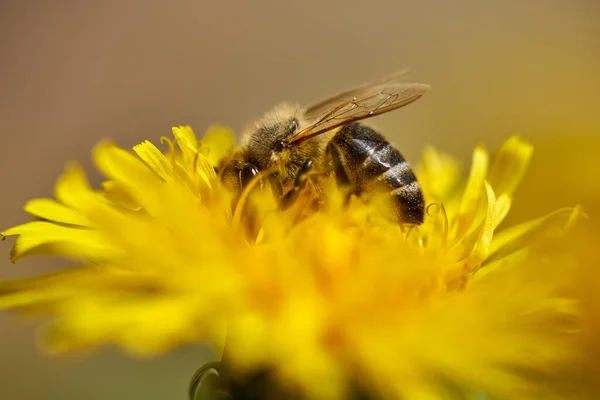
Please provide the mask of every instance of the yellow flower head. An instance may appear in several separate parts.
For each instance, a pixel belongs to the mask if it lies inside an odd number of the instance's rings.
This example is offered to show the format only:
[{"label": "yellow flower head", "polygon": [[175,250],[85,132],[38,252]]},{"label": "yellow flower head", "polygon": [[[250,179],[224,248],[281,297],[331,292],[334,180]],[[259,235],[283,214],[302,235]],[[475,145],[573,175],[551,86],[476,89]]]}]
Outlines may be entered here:
[{"label": "yellow flower head", "polygon": [[[220,348],[227,332],[226,354],[233,368],[241,373],[268,368],[285,384],[315,398],[342,399],[352,383],[389,398],[432,399],[463,398],[482,392],[501,398],[561,398],[552,388],[563,367],[573,360],[577,330],[577,307],[563,289],[569,275],[568,262],[559,263],[545,245],[565,231],[580,214],[580,209],[566,209],[496,232],[511,207],[513,195],[527,167],[533,149],[516,136],[505,142],[492,160],[483,146],[475,149],[470,175],[464,183],[455,160],[429,147],[416,171],[428,204],[426,221],[420,226],[401,226],[386,218],[386,208],[353,197],[348,204],[335,186],[324,180],[325,201],[313,208],[314,192],[310,186],[289,210],[279,211],[270,191],[256,186],[238,196],[225,190],[214,167],[233,150],[233,134],[222,128],[213,128],[199,141],[189,127],[173,128],[174,139],[162,139],[169,147],[164,153],[148,141],[126,151],[109,142],[98,145],[92,155],[97,167],[107,179],[100,190],[91,189],[80,167],[71,164],[56,184],[55,199],[35,199],[26,204],[25,211],[41,219],[11,228],[2,235],[17,235],[11,254],[13,260],[36,254],[52,254],[76,260],[81,266],[52,274],[0,284],[0,306],[53,317],[44,332],[45,346],[52,351],[83,349],[111,342],[138,356],[153,356],[189,342],[208,342]],[[248,229],[248,218],[253,219],[256,230]]]}]

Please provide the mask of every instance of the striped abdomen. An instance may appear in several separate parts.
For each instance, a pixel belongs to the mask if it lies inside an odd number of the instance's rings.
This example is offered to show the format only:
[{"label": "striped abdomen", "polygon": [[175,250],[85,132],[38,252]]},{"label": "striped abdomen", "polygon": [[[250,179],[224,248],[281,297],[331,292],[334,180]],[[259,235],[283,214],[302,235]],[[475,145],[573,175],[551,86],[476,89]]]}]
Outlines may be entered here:
[{"label": "striped abdomen", "polygon": [[397,219],[403,222],[415,224],[422,224],[424,215],[424,200],[420,185],[407,162],[397,149],[387,142],[385,138],[370,128],[359,124],[355,123],[340,129],[327,146],[327,153],[331,160],[338,184],[352,186],[356,194],[372,191],[382,187],[392,196],[392,202]]}]

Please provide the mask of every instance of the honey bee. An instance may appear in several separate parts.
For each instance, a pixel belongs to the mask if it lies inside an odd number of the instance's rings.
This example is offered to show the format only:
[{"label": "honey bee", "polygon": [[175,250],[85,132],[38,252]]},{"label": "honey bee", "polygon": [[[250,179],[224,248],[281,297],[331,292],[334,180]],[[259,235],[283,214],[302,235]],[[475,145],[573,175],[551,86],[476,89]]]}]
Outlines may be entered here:
[{"label": "honey bee", "polygon": [[423,222],[425,204],[421,188],[410,166],[398,150],[376,131],[358,122],[399,108],[409,104],[423,96],[430,88],[427,84],[405,82],[406,71],[401,71],[350,89],[306,107],[284,103],[277,106],[251,125],[243,135],[239,153],[225,161],[221,167],[223,180],[230,187],[236,190],[243,190],[259,173],[268,171],[269,180],[282,209],[289,207],[298,197],[311,175],[334,176],[338,186],[357,196],[382,188],[390,197],[395,219],[402,223],[419,224]]}]

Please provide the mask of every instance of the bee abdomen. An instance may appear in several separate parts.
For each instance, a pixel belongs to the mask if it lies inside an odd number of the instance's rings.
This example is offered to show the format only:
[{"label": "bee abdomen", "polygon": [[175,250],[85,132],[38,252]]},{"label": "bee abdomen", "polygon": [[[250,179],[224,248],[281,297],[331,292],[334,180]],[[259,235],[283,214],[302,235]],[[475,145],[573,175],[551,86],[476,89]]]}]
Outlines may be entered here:
[{"label": "bee abdomen", "polygon": [[336,171],[336,175],[345,172],[353,183],[357,194],[382,187],[389,192],[397,219],[404,222],[418,224],[423,223],[424,211],[424,200],[421,188],[409,164],[395,147],[388,143],[384,137],[368,127],[355,123],[342,128],[333,138],[332,143],[344,159],[345,171]]},{"label": "bee abdomen", "polygon": [[396,207],[397,214],[397,218],[405,222],[415,224],[423,224],[425,204],[424,199],[420,185],[417,180],[411,182],[395,189],[390,192],[392,196],[392,200]]},{"label": "bee abdomen", "polygon": [[417,180],[410,166],[397,149],[387,142],[380,149],[364,160],[360,167],[362,171],[358,170],[356,171],[359,176],[362,172],[365,179],[364,188],[383,186],[389,189],[392,197],[392,202],[397,219],[410,223],[419,224],[423,222],[424,201],[420,185]]}]

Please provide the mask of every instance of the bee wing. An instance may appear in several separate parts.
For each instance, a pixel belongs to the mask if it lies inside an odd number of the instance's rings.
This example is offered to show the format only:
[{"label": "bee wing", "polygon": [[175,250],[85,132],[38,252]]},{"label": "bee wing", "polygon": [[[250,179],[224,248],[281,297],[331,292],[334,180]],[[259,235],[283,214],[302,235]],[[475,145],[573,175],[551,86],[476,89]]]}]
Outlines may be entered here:
[{"label": "bee wing", "polygon": [[403,69],[381,77],[375,80],[369,81],[336,94],[323,99],[305,108],[305,115],[308,120],[315,120],[323,114],[338,105],[363,94],[367,90],[376,86],[386,84],[390,84],[394,82],[401,83],[407,81],[410,70],[408,69]]},{"label": "bee wing", "polygon": [[[406,105],[418,99],[430,89],[429,85],[418,83],[407,83],[398,81],[398,74],[394,74],[383,79],[357,87],[342,93],[308,108],[307,112],[308,118],[314,118],[314,122],[296,132],[286,140],[288,144],[297,143],[349,123],[379,115]],[[312,117],[316,114],[320,114],[316,117]]]}]

